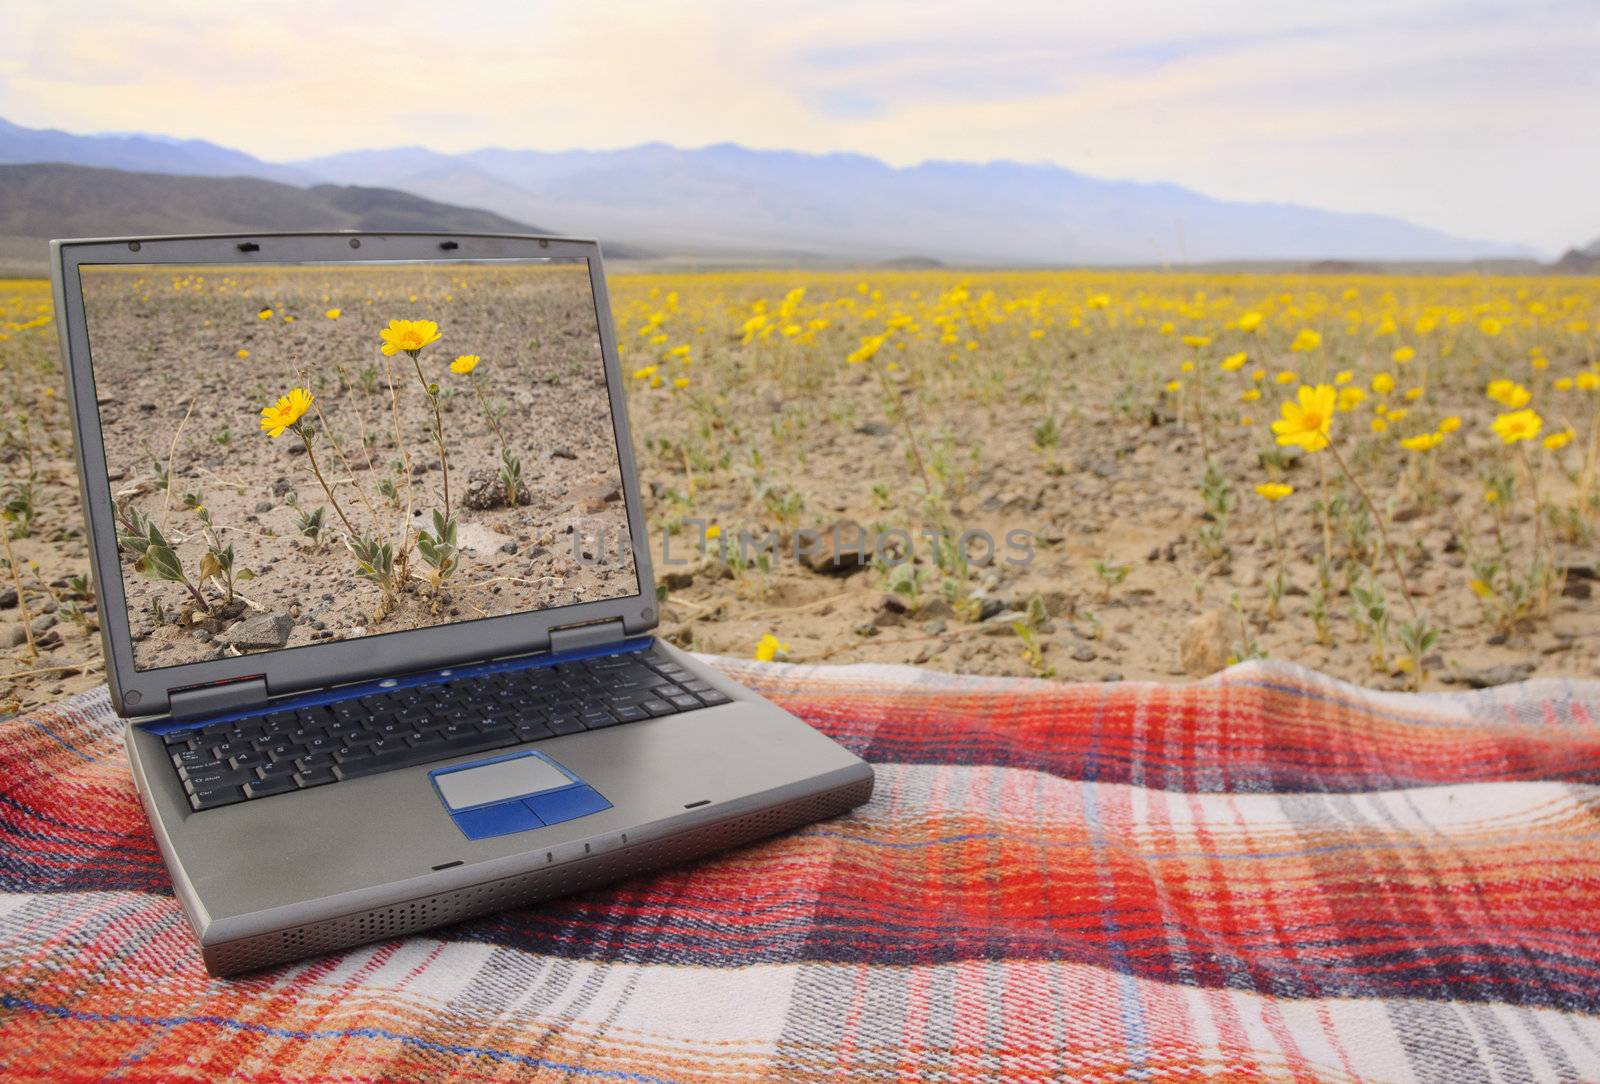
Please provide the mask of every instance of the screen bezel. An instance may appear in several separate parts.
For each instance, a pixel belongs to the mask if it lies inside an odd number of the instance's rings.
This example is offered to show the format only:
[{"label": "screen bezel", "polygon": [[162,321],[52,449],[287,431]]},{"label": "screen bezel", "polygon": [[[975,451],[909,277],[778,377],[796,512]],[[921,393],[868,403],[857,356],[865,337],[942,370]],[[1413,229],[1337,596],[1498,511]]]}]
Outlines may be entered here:
[{"label": "screen bezel", "polygon": [[[127,718],[168,712],[173,691],[260,677],[272,696],[413,671],[547,650],[552,629],[620,619],[628,636],[645,632],[657,624],[655,588],[610,307],[597,241],[533,236],[438,233],[323,232],[52,241],[52,278],[90,546],[110,694],[117,712]],[[321,262],[437,262],[562,258],[585,258],[590,276],[639,594],[565,606],[145,670],[136,669],[89,347],[79,268],[94,264],[180,264],[241,266]]]}]

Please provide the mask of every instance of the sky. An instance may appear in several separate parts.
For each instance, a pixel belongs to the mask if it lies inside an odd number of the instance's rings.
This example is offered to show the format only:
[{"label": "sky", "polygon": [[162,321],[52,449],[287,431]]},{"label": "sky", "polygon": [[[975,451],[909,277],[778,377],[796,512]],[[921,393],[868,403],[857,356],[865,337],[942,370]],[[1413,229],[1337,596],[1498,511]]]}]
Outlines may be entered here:
[{"label": "sky", "polygon": [[280,0],[269,6],[179,2],[62,3],[12,6],[0,44],[0,116],[17,124],[78,132],[137,131],[211,140],[276,162],[362,148],[420,145],[447,152],[494,146],[551,150],[617,148],[654,140],[691,148],[728,140],[754,147],[866,153],[900,166],[929,159],[1047,161],[1099,177],[1180,183],[1216,197],[1392,214],[1465,237],[1531,245],[1547,255],[1600,237],[1600,0],[1544,0],[1500,5],[1460,0],[1283,0],[1261,3],[1134,0],[973,4],[970,0],[808,0],[802,3],[525,0],[515,3],[314,3]]}]

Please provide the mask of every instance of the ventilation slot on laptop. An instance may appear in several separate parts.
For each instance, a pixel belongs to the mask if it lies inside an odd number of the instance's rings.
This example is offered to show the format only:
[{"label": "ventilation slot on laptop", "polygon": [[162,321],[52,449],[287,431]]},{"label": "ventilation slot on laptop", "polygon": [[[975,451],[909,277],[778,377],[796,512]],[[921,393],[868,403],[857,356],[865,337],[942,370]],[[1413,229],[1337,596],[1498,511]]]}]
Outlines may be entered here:
[{"label": "ventilation slot on laptop", "polygon": [[438,248],[444,251],[453,251],[459,248],[459,243],[452,240],[440,241]]},{"label": "ventilation slot on laptop", "polygon": [[237,246],[238,251],[245,253],[252,253],[261,251],[258,243],[248,241],[239,243]]},{"label": "ventilation slot on laptop", "polygon": [[869,798],[874,784],[870,778],[798,802],[780,805],[652,841],[499,880],[246,939],[206,947],[202,952],[210,969],[217,974],[233,974],[367,942],[391,938],[594,887],[749,842],[845,812]]}]

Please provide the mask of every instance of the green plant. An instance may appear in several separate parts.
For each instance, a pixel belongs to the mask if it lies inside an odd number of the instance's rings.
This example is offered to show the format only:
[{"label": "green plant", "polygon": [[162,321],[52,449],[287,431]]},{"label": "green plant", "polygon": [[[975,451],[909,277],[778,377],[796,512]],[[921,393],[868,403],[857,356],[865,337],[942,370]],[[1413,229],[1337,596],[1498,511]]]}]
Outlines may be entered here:
[{"label": "green plant", "polygon": [[163,533],[147,516],[125,503],[118,510],[119,525],[118,542],[122,549],[134,556],[134,571],[153,579],[179,584],[186,590],[201,611],[207,611],[210,605],[198,588],[187,576],[174,549]]},{"label": "green plant", "polygon": [[1405,667],[1411,675],[1413,689],[1420,690],[1425,678],[1425,658],[1430,649],[1437,643],[1438,633],[1422,615],[1413,620],[1401,624],[1398,630],[1398,638],[1406,652]]},{"label": "green plant", "polygon": [[1021,642],[1022,646],[1019,654],[1036,676],[1044,678],[1055,677],[1056,669],[1048,665],[1044,658],[1044,646],[1033,626],[1024,620],[1016,620],[1012,622],[1012,630]]},{"label": "green plant", "polygon": [[417,550],[425,563],[432,569],[428,579],[436,593],[443,583],[459,566],[459,552],[457,548],[457,521],[455,517],[445,517],[441,511],[436,509],[432,515],[432,530],[419,532],[416,542]]},{"label": "green plant", "polygon": [[1372,650],[1370,661],[1375,671],[1384,672],[1389,669],[1388,645],[1390,618],[1385,595],[1375,576],[1369,576],[1365,582],[1352,585],[1349,593],[1353,603],[1350,614],[1353,621],[1369,640]]},{"label": "green plant", "polygon": [[1095,559],[1092,565],[1101,582],[1101,598],[1103,602],[1109,602],[1113,589],[1125,582],[1133,567],[1129,564],[1114,564],[1108,559]]},{"label": "green plant", "polygon": [[1051,416],[1033,427],[1032,431],[1033,443],[1036,448],[1042,451],[1053,449],[1059,445],[1061,433],[1055,418]]}]

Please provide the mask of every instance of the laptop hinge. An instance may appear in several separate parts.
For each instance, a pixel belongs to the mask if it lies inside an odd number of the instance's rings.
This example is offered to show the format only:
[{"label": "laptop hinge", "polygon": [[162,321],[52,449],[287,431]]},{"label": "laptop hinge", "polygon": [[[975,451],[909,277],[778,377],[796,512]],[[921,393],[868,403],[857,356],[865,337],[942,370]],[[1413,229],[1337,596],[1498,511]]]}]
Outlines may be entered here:
[{"label": "laptop hinge", "polygon": [[257,676],[240,680],[176,690],[169,694],[169,714],[172,721],[181,721],[265,704],[269,697],[264,677]]},{"label": "laptop hinge", "polygon": [[549,650],[552,655],[622,641],[627,635],[622,619],[617,619],[552,629],[549,635]]}]

